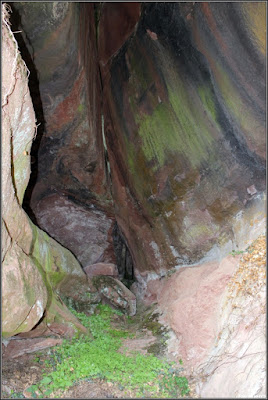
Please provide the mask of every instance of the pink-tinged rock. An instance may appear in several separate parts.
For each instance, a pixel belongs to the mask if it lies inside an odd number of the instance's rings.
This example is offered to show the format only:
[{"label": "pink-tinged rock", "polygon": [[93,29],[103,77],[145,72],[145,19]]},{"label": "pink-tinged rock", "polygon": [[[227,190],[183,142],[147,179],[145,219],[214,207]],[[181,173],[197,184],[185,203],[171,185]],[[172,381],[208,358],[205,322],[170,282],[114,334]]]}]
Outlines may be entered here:
[{"label": "pink-tinged rock", "polygon": [[24,332],[17,335],[18,338],[27,339],[31,339],[40,337],[57,336],[61,337],[68,338],[72,337],[74,333],[74,328],[66,324],[53,322],[54,323],[49,323],[48,325],[44,322],[42,320],[42,322],[35,327],[35,328],[28,332]]},{"label": "pink-tinged rock", "polygon": [[27,353],[31,353],[36,352],[42,350],[46,348],[52,347],[62,343],[62,339],[49,338],[43,339],[45,338],[23,339],[13,339],[14,340],[10,340],[7,345],[2,348],[3,352],[3,357],[10,358],[15,358],[23,355]]},{"label": "pink-tinged rock", "polygon": [[107,300],[110,304],[119,309],[125,312],[129,315],[132,316],[136,314],[136,298],[134,294],[120,281],[110,276],[94,276],[93,279],[93,283],[101,294],[105,300]]},{"label": "pink-tinged rock", "polygon": [[24,193],[28,183],[31,171],[30,162],[30,153],[33,138],[36,132],[36,120],[28,85],[28,72],[19,52],[17,42],[9,26],[7,8],[3,4],[2,13],[2,36],[3,52],[2,75],[2,213],[2,232],[3,236],[2,257],[2,334],[4,338],[10,337],[22,332],[28,332],[38,323],[43,316],[52,322],[53,318],[73,328],[73,332],[78,331],[88,332],[71,313],[67,308],[62,312],[53,292],[48,303],[47,285],[50,286],[49,279],[55,271],[58,277],[57,281],[68,274],[82,275],[87,282],[86,277],[77,261],[70,252],[60,246],[32,224],[22,207]]},{"label": "pink-tinged rock", "polygon": [[35,326],[43,315],[47,304],[47,291],[43,281],[42,276],[31,258],[30,258],[14,243],[6,255],[2,265],[2,331],[5,336],[10,336],[20,332],[32,330],[30,329]]},{"label": "pink-tinged rock", "polygon": [[214,342],[217,331],[218,321],[220,310],[221,299],[227,284],[235,270],[238,264],[238,258],[229,256],[220,262],[210,262],[202,265],[191,267],[184,267],[175,273],[163,283],[161,288],[155,286],[158,290],[157,297],[160,307],[163,311],[163,321],[166,321],[173,330],[179,340],[176,345],[175,353],[177,352],[178,358],[182,358],[186,368],[195,367],[205,360]]},{"label": "pink-tinged rock", "polygon": [[158,38],[157,34],[156,33],[151,31],[148,29],[146,31],[151,38],[153,40],[157,40]]},{"label": "pink-tinged rock", "polygon": [[[199,367],[195,372],[196,378],[196,392],[202,398],[267,398],[267,323],[266,306],[267,300],[266,293],[266,242],[264,236],[254,243],[254,251],[252,247],[243,255],[239,266],[231,280],[221,300],[220,311],[217,316],[217,337],[207,359]],[[203,376],[203,381],[197,378]]]},{"label": "pink-tinged rock", "polygon": [[93,276],[104,275],[116,277],[118,277],[118,269],[116,265],[115,264],[107,263],[97,263],[88,266],[84,268],[84,270],[89,278],[92,278]]},{"label": "pink-tinged rock", "polygon": [[266,302],[265,279],[265,268],[254,263],[254,257],[252,266],[240,263],[240,256],[228,256],[220,262],[211,262],[192,267],[184,267],[168,278],[160,280],[152,280],[147,283],[147,300],[157,299],[162,316],[159,321],[172,328],[168,345],[168,351],[172,359],[178,362],[179,358],[183,359],[185,371],[195,377],[196,391],[201,398],[252,398],[259,397],[266,398],[266,319],[265,308]]},{"label": "pink-tinged rock", "polygon": [[251,185],[251,186],[247,188],[247,192],[251,195],[253,195],[257,193],[257,191],[255,187],[255,185]]}]

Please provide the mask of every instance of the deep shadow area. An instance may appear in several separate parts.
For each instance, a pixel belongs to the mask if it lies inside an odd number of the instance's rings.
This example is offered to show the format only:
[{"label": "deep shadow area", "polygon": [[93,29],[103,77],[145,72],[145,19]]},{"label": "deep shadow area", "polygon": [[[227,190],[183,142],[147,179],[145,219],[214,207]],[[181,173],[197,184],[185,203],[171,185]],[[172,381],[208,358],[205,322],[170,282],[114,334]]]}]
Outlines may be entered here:
[{"label": "deep shadow area", "polygon": [[113,242],[114,250],[116,257],[119,275],[120,280],[129,288],[135,280],[134,277],[133,261],[129,250],[125,240],[122,233],[119,228],[117,223],[115,223],[113,229]]},{"label": "deep shadow area", "polygon": [[36,136],[32,142],[31,153],[31,173],[28,185],[25,192],[22,206],[25,211],[33,222],[34,224],[38,225],[34,214],[30,206],[30,202],[33,189],[36,183],[38,175],[38,153],[43,134],[45,130],[45,121],[42,102],[39,87],[39,83],[38,72],[35,65],[34,60],[28,49],[22,34],[22,30],[30,46],[32,45],[24,30],[19,13],[16,9],[16,3],[11,2],[7,3],[11,8],[12,12],[10,15],[10,19],[11,29],[14,33],[16,41],[17,41],[19,50],[24,61],[30,73],[28,80],[28,84],[32,100],[36,118],[36,125],[38,126]]}]

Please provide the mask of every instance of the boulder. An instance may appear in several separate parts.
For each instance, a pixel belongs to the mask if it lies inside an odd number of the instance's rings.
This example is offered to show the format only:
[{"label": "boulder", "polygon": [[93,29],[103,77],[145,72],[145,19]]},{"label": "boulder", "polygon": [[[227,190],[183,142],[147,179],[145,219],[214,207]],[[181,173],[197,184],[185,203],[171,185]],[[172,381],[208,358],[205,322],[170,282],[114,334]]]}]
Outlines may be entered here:
[{"label": "boulder", "polygon": [[97,305],[101,300],[100,294],[96,290],[90,281],[91,280],[85,280],[84,277],[71,276],[67,276],[58,284],[56,291],[60,297],[66,305],[73,308],[79,312],[84,312],[91,313],[92,311]]},{"label": "boulder", "polygon": [[116,265],[115,264],[107,263],[97,263],[95,264],[89,265],[84,268],[84,270],[88,277],[91,278],[95,276],[102,275],[106,275],[116,277],[118,277],[118,270]]},{"label": "boulder", "polygon": [[112,234],[114,218],[110,217],[103,211],[93,206],[89,207],[76,203],[63,193],[55,193],[41,199],[34,209],[36,219],[39,226],[62,245],[70,250],[76,257],[83,267],[100,261],[107,262],[114,262],[115,258],[113,249]]},{"label": "boulder", "polygon": [[106,301],[116,308],[117,308],[131,316],[136,315],[136,298],[134,294],[121,282],[117,279],[110,276],[96,276],[91,280],[99,292]]}]

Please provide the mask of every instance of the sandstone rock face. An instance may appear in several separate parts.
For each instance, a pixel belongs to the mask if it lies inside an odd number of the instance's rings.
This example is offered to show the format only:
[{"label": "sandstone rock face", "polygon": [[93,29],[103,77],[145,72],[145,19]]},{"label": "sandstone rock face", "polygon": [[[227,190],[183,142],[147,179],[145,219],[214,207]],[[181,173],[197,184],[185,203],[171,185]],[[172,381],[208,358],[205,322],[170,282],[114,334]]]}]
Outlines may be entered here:
[{"label": "sandstone rock face", "polygon": [[265,397],[266,385],[266,378],[265,291],[265,238],[261,237],[252,248],[242,256],[229,256],[218,263],[212,262],[193,267],[182,268],[166,280],[150,282],[149,289],[154,296],[151,300],[157,299],[162,315],[161,320],[173,329],[174,334],[169,341],[169,352],[176,360],[183,359],[185,369],[196,376],[196,389],[201,398],[216,398]]},{"label": "sandstone rock face", "polygon": [[27,69],[18,51],[17,44],[8,24],[7,8],[3,4],[2,41],[3,45],[2,84],[2,143],[3,147],[2,170],[2,275],[3,282],[2,291],[3,300],[2,307],[2,326],[3,336],[7,337],[31,330],[45,314],[46,323],[55,321],[68,324],[75,330],[81,330],[81,325],[74,316],[72,316],[66,307],[58,302],[53,291],[61,280],[67,276],[80,276],[87,283],[87,278],[73,255],[35,226],[31,222],[21,207],[25,190],[30,176],[30,146],[36,131],[35,116],[29,91]]},{"label": "sandstone rock face", "polygon": [[[258,3],[256,7],[248,3],[213,3],[152,3],[143,5],[141,14],[129,38],[121,46],[120,34],[124,37],[124,31],[110,30],[100,18],[99,55],[103,82],[104,100],[105,132],[112,177],[116,219],[129,245],[135,266],[136,276],[155,271],[158,275],[177,265],[196,263],[203,258],[216,259],[239,247],[243,247],[256,218],[260,221],[265,217],[264,205],[265,173],[265,60],[264,54],[265,4]],[[114,7],[107,3],[104,12],[109,15],[109,7]],[[116,52],[112,43],[119,43]]]},{"label": "sandstone rock face", "polygon": [[116,279],[110,276],[95,276],[93,279],[93,283],[101,294],[109,303],[115,307],[120,309],[125,312],[129,315],[132,316],[136,314],[136,297],[123,283]]},{"label": "sandstone rock face", "polygon": [[267,391],[266,324],[266,241],[264,235],[257,243],[257,250],[251,250],[243,255],[239,266],[228,285],[221,301],[221,310],[218,320],[218,335],[213,347],[210,352],[210,358],[196,370],[196,374],[205,378],[202,382],[197,383],[197,392],[202,398],[211,397],[226,398],[230,397],[241,398],[246,397],[250,398],[267,397]]},{"label": "sandstone rock face", "polygon": [[30,171],[30,165],[28,152],[35,132],[35,118],[27,82],[27,69],[18,52],[17,44],[8,25],[8,15],[3,4],[2,17],[2,37],[4,62],[2,72],[2,145],[4,150],[2,154],[2,271],[2,294],[3,298],[2,309],[2,324],[3,336],[8,336],[14,333],[31,329],[39,320],[42,316],[46,307],[48,298],[46,286],[39,271],[29,256],[32,237],[32,233],[28,219],[21,207],[23,195],[28,182]]},{"label": "sandstone rock face", "polygon": [[161,292],[157,293],[157,299],[164,311],[164,319],[166,314],[170,325],[180,341],[179,348],[180,357],[184,360],[187,366],[196,366],[201,364],[208,356],[209,351],[217,335],[217,321],[220,310],[221,299],[228,283],[235,271],[238,265],[238,258],[230,256],[220,262],[211,262],[198,266],[182,268],[173,274],[161,288]]},{"label": "sandstone rock face", "polygon": [[53,194],[42,199],[37,205],[35,209],[38,225],[52,236],[56,240],[71,251],[79,261],[83,267],[100,261],[107,262],[114,262],[115,258],[112,241],[112,231],[114,222],[113,218],[107,216],[107,214],[97,209],[93,205],[89,208],[75,203],[66,196],[59,194]]},{"label": "sandstone rock face", "polygon": [[43,4],[17,3],[13,5],[20,15],[26,47],[35,60],[40,82],[40,96],[45,123],[37,157],[38,171],[37,181],[31,196],[31,206],[38,219],[37,205],[49,195],[58,192],[83,205],[94,206],[115,217],[130,251],[137,279],[142,283],[151,272],[161,276],[176,265],[197,263],[202,259],[218,259],[234,249],[246,247],[248,231],[252,231],[250,240],[260,233],[258,226],[264,218],[265,159],[265,69],[264,4],[236,3],[154,3],[142,5],[138,3],[105,4],[101,5],[56,2]]},{"label": "sandstone rock face", "polygon": [[24,3],[17,3],[12,6],[19,15],[22,38],[26,46],[22,47],[34,74],[38,73],[39,93],[38,119],[40,134],[40,139],[34,155],[38,164],[38,172],[35,187],[31,195],[31,206],[34,211],[37,202],[46,195],[55,191],[65,191],[84,203],[90,204],[97,200],[108,208],[111,200],[109,178],[105,162],[105,152],[101,130],[101,90],[96,51],[96,36],[94,18],[94,3],[78,3],[51,2],[30,4]]},{"label": "sandstone rock face", "polygon": [[[32,174],[30,184],[26,194],[24,203],[33,220],[52,237],[72,252],[83,266],[98,262],[116,262],[112,244],[112,227],[114,214],[111,208],[110,178],[105,159],[105,149],[101,123],[101,91],[96,49],[96,37],[93,4],[53,2],[33,5],[21,4],[14,5],[15,11],[19,14],[22,33],[22,51],[32,69],[33,75],[38,72],[38,89],[39,105],[35,105],[40,124],[38,140],[32,150],[38,171]],[[35,81],[31,90],[37,92]],[[36,61],[34,67],[31,60],[36,57]]]}]

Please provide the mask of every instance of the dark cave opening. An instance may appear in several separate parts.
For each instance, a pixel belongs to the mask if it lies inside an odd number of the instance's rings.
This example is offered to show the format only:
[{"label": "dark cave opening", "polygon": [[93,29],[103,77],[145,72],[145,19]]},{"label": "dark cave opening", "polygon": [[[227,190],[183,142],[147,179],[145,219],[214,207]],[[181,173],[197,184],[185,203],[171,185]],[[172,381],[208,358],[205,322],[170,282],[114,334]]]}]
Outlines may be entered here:
[{"label": "dark cave opening", "polygon": [[115,223],[113,229],[113,241],[114,249],[116,257],[119,276],[120,280],[129,288],[135,279],[134,277],[133,260],[125,239],[117,223]]}]

